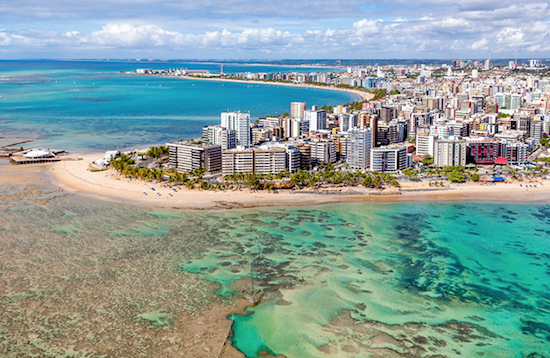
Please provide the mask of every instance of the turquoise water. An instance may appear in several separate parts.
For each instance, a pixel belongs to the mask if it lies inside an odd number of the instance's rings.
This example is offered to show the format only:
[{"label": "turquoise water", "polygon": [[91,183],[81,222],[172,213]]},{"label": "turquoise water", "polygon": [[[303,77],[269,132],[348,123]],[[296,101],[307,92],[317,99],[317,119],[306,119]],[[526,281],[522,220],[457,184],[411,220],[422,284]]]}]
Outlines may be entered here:
[{"label": "turquoise water", "polygon": [[342,205],[306,210],[262,211],[257,215],[224,218],[230,227],[222,232],[221,244],[209,250],[201,260],[192,260],[181,267],[188,272],[201,272],[201,277],[227,287],[234,281],[247,277],[246,260],[252,260],[254,282],[268,291],[267,301],[249,310],[251,315],[237,317],[234,327],[234,345],[249,357],[259,357],[258,352],[266,351],[291,357],[342,357],[391,356],[390,351],[425,357],[430,350],[446,356],[525,357],[533,353],[543,356],[550,354],[550,239],[550,205],[478,204],[457,204],[416,203],[412,204],[370,204]]},{"label": "turquoise water", "polygon": [[[36,146],[77,150],[124,148],[200,136],[203,125],[219,123],[220,113],[229,110],[250,111],[252,119],[268,115],[281,114],[290,110],[290,101],[301,101],[314,105],[346,103],[357,99],[356,95],[334,91],[270,85],[255,85],[124,75],[117,73],[143,67],[168,69],[175,67],[204,68],[216,71],[220,66],[208,64],[77,62],[25,62],[8,61],[0,63],[0,136],[27,136],[40,139],[32,144]],[[225,65],[224,72],[238,72],[291,71],[299,68],[257,66]]]},{"label": "turquoise water", "polygon": [[[193,286],[182,288],[181,301],[155,297],[155,304],[177,319],[180,312],[198,312],[208,300],[237,298],[243,285],[263,286],[266,294],[262,303],[235,318],[233,344],[249,358],[267,353],[296,357],[458,357],[550,357],[550,204],[454,203],[345,204],[309,208],[224,211],[214,212],[158,211],[101,202],[42,188],[0,187],[0,257],[14,259],[11,268],[28,269],[29,291],[17,280],[4,280],[0,296],[34,299],[38,289],[48,293],[45,302],[60,291],[51,291],[49,282],[29,268],[44,262],[65,262],[67,269],[63,277],[95,277],[99,261],[117,273],[122,259],[148,267],[140,275],[142,282],[157,283],[153,270],[158,260],[173,268],[174,274],[197,279]],[[311,104],[332,104],[354,100],[353,96],[339,92],[271,86],[263,86],[119,75],[118,71],[146,67],[185,67],[175,64],[48,62],[0,62],[0,135],[41,137],[34,145],[80,150],[135,146],[200,135],[202,125],[218,122],[220,111],[242,109],[251,111],[253,117],[288,111],[290,101],[305,101]],[[18,341],[25,326],[18,307],[1,307],[0,333],[17,332],[0,350]],[[115,292],[130,295],[123,311],[131,319],[145,313],[134,308],[146,304],[147,288]],[[57,311],[31,315],[44,330],[50,329]],[[226,66],[224,71],[266,71],[260,67]],[[76,254],[64,250],[77,247]],[[115,314],[106,309],[105,318]],[[66,331],[77,340],[80,335]],[[143,270],[124,262],[134,270]],[[29,325],[30,335],[36,327]]]},{"label": "turquoise water", "polygon": [[[235,317],[233,344],[248,357],[258,357],[266,352],[289,357],[458,357],[550,357],[550,205],[536,204],[472,203],[410,203],[388,204],[364,203],[293,209],[264,209],[225,211],[156,211],[101,202],[55,191],[0,186],[0,238],[17,237],[18,249],[8,253],[24,260],[34,257],[34,243],[38,239],[49,251],[56,250],[54,243],[68,240],[108,267],[116,272],[120,258],[131,258],[150,270],[136,266],[142,282],[151,282],[155,263],[148,263],[148,255],[161,255],[185,277],[191,275],[215,286],[208,294],[190,287],[184,293],[185,310],[196,312],[198,303],[217,297],[237,298],[242,286],[264,287],[264,300],[245,315]],[[6,293],[22,295],[21,287],[10,281],[6,283]],[[66,256],[70,263],[87,262],[93,258]],[[180,310],[162,310],[176,319]],[[128,308],[129,318],[144,313]],[[6,319],[0,328],[9,331],[12,327]],[[43,282],[33,277],[35,290]],[[46,260],[40,248],[36,257]]]}]

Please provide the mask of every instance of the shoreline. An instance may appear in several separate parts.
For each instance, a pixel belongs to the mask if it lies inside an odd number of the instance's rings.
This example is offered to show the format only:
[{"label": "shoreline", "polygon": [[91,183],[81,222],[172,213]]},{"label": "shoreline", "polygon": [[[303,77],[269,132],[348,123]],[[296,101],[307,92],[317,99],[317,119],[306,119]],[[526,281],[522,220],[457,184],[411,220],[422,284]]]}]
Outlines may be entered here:
[{"label": "shoreline", "polygon": [[167,78],[176,78],[188,80],[213,81],[222,82],[229,82],[249,84],[269,85],[282,86],[295,87],[319,89],[324,90],[345,92],[356,95],[358,97],[362,100],[370,101],[375,95],[371,93],[352,89],[330,86],[322,86],[304,83],[305,84],[269,81],[236,79],[222,78],[201,77],[187,76],[189,75],[179,76],[171,76],[129,73],[124,73],[128,75]]},{"label": "shoreline", "polygon": [[313,191],[307,188],[296,190],[281,190],[277,192],[253,191],[249,189],[221,191],[190,190],[176,185],[176,192],[165,183],[150,182],[122,177],[112,168],[105,171],[92,172],[88,170],[90,163],[100,156],[96,154],[88,154],[78,161],[65,161],[45,165],[7,166],[0,168],[0,184],[7,181],[16,184],[20,181],[16,178],[33,178],[47,181],[70,193],[94,198],[105,201],[164,209],[201,210],[212,210],[281,207],[294,207],[365,202],[382,203],[417,202],[514,202],[521,203],[550,202],[550,180],[537,181],[537,188],[526,188],[518,183],[481,184],[475,183],[453,184],[447,189],[437,189],[429,188],[427,183],[402,183],[401,189],[372,190],[361,187],[343,187],[329,188]]},{"label": "shoreline", "polygon": [[313,190],[309,188],[271,192],[265,190],[253,191],[249,189],[218,191],[191,189],[175,186],[176,192],[167,183],[151,182],[119,176],[114,169],[92,172],[88,170],[92,161],[103,156],[103,153],[79,155],[83,160],[29,165],[0,165],[0,185],[51,184],[69,193],[117,203],[163,209],[198,210],[215,210],[280,207],[284,208],[365,202],[380,203],[431,202],[504,202],[527,203],[550,202],[550,180],[539,180],[532,184],[537,184],[537,188],[525,188],[526,182],[487,184],[472,183],[452,184],[445,189],[430,188],[427,183],[402,182],[400,189],[375,190],[362,187],[330,187]]}]

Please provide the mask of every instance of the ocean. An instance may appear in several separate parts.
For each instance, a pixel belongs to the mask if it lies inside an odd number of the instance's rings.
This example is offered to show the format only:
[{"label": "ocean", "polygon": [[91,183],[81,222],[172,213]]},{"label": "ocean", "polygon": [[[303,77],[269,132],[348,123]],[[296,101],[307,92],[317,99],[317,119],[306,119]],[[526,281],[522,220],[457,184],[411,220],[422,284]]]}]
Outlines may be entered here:
[{"label": "ocean", "polygon": [[[192,336],[191,341],[181,341],[183,323],[195,318],[200,326],[205,311],[238,298],[242,287],[262,288],[266,292],[261,303],[244,314],[226,317],[234,320],[232,342],[248,358],[279,354],[290,358],[339,357],[550,357],[550,204],[475,203],[356,203],[309,207],[206,211],[158,210],[90,199],[44,184],[23,183],[19,185],[0,185],[0,353],[1,357],[99,357],[108,354],[121,357],[173,356],[165,352],[188,352],[202,337]],[[159,142],[198,134],[203,124],[216,122],[221,110],[248,109],[259,116],[287,110],[290,101],[299,100],[314,104],[346,102],[354,97],[344,93],[270,86],[244,86],[233,84],[117,75],[118,69],[134,69],[136,64],[84,63],[19,63],[7,69],[3,62],[0,105],[2,134],[43,137],[37,144],[87,151]]]},{"label": "ocean", "polygon": [[[12,136],[36,139],[31,146],[74,151],[106,150],[117,148],[134,148],[139,146],[164,143],[182,138],[195,138],[200,136],[204,125],[220,123],[220,112],[240,110],[250,112],[252,120],[262,117],[290,112],[290,102],[297,101],[320,106],[346,103],[359,99],[356,95],[338,91],[282,86],[271,84],[265,85],[123,75],[119,71],[134,71],[138,68],[152,68],[163,69],[174,68],[207,69],[213,72],[220,69],[218,65],[190,63],[93,62],[27,61],[0,61],[0,137]],[[243,65],[226,65],[223,72],[285,72],[319,70],[311,68]],[[323,68],[324,72],[337,69]]]},{"label": "ocean", "polygon": [[[319,207],[214,211],[153,210],[93,200],[53,189],[2,187],[0,194],[0,232],[5,274],[0,331],[5,333],[5,343],[13,345],[30,334],[54,330],[84,348],[87,335],[94,334],[94,349],[137,324],[130,319],[153,310],[176,318],[200,312],[214,300],[231,300],[240,296],[239,287],[264,288],[264,300],[245,314],[235,316],[233,344],[249,358],[281,354],[289,358],[326,357],[550,357],[550,240],[550,204],[465,203],[364,203],[329,205]],[[80,325],[68,325],[60,317],[79,316]],[[139,334],[133,334],[118,345],[134,345]],[[55,309],[42,310],[35,307],[55,307],[62,302],[62,315]],[[170,272],[168,280],[157,277],[164,271]],[[177,326],[167,324],[165,330],[177,331]],[[54,346],[54,338],[43,342]],[[99,304],[103,309],[88,311]],[[32,324],[24,323],[32,316]]]}]

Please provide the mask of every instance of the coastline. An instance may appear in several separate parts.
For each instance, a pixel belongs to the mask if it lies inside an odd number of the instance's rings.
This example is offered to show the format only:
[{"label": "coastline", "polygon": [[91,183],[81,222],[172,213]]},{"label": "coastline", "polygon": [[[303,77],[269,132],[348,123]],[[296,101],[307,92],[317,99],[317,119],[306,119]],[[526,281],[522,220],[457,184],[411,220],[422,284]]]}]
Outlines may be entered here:
[{"label": "coastline", "polygon": [[266,207],[292,207],[342,203],[367,202],[383,203],[428,201],[433,202],[454,202],[467,201],[488,202],[492,201],[533,203],[550,201],[550,180],[538,181],[537,188],[526,188],[517,182],[487,185],[475,183],[452,184],[449,189],[430,189],[426,183],[403,183],[400,190],[388,189],[383,191],[367,189],[360,187],[345,187],[316,190],[307,189],[272,192],[262,191],[252,191],[248,189],[227,191],[212,191],[192,190],[179,187],[175,191],[165,184],[125,178],[119,175],[112,168],[105,171],[92,172],[88,170],[89,164],[100,156],[98,153],[81,156],[84,160],[74,161],[67,161],[44,165],[28,166],[8,166],[0,168],[0,183],[17,184],[27,180],[49,182],[70,193],[96,198],[100,200],[167,209],[200,210],[232,209]]},{"label": "coastline", "polygon": [[[55,185],[63,192],[96,199],[149,208],[192,210],[234,209],[264,207],[292,207],[342,203],[371,202],[375,203],[422,202],[502,201],[507,202],[548,202],[550,198],[550,181],[546,180],[539,188],[526,190],[517,183],[496,185],[467,184],[453,187],[449,190],[424,190],[416,185],[404,186],[400,195],[375,195],[348,193],[342,188],[341,194],[328,194],[310,193],[307,189],[277,193],[253,192],[249,190],[220,192],[178,189],[171,197],[167,196],[171,189],[162,187],[159,183],[152,183],[139,180],[132,180],[116,175],[112,169],[98,172],[89,172],[88,168],[91,161],[102,155],[98,153],[85,155],[82,160],[61,162],[50,164],[24,165],[0,167],[0,185],[9,185],[25,187]],[[209,357],[221,347],[230,322],[228,318],[231,314],[243,314],[248,302],[242,299],[235,299],[230,305],[211,301],[209,310],[201,311],[195,316],[184,316],[173,323],[181,329],[184,342],[190,342],[185,347],[196,357]],[[227,340],[223,357],[240,358],[245,356]],[[173,338],[173,335],[163,333],[154,337],[162,342]],[[385,192],[362,190],[366,192],[384,193]],[[155,187],[155,191],[151,191],[150,187]],[[155,195],[158,191],[162,196]],[[143,195],[144,190],[149,195]]]},{"label": "coastline", "polygon": [[319,89],[324,90],[345,92],[353,94],[357,96],[362,100],[368,101],[374,98],[374,94],[367,92],[352,89],[330,86],[322,86],[304,83],[302,84],[296,83],[278,82],[254,80],[246,80],[236,79],[220,78],[198,77],[190,76],[186,75],[182,76],[169,76],[159,75],[137,74],[132,74],[138,76],[147,76],[165,78],[176,78],[188,80],[213,81],[222,82],[231,82],[249,84],[269,85],[276,86],[282,86],[297,87]]}]

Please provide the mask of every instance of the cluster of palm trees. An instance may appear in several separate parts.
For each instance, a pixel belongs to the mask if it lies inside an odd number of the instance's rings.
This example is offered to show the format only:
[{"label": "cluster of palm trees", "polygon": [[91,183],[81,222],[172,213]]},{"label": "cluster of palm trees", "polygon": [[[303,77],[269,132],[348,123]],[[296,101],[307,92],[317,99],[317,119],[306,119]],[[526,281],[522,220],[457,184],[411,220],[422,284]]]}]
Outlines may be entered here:
[{"label": "cluster of palm trees", "polygon": [[147,156],[151,158],[160,158],[161,156],[169,154],[169,147],[167,146],[159,146],[155,147],[150,147],[146,153]]},{"label": "cluster of palm trees", "polygon": [[352,185],[357,185],[359,184],[371,188],[379,188],[386,185],[400,186],[395,177],[388,173],[353,171],[339,169],[335,169],[332,163],[328,163],[327,165],[322,166],[320,170],[316,172],[312,172],[301,170],[291,175],[289,179],[292,184],[302,187],[315,187],[319,184],[330,184],[337,185],[341,184]]},{"label": "cluster of palm trees", "polygon": [[162,169],[150,168],[142,168],[134,166],[135,162],[129,155],[123,154],[119,157],[111,160],[109,164],[122,175],[132,178],[132,177],[139,178],[145,180],[155,180],[162,181],[167,170]]},{"label": "cluster of palm trees", "polygon": [[[256,190],[267,190],[284,189],[296,187],[307,187],[314,188],[322,184],[328,184],[337,185],[341,184],[352,185],[361,185],[371,188],[380,188],[385,185],[400,186],[395,177],[387,173],[351,171],[337,168],[331,163],[321,165],[319,170],[315,171],[300,170],[292,174],[287,170],[277,174],[237,173],[225,176],[225,182],[216,182],[212,184],[202,178],[207,170],[199,168],[186,173],[177,172],[173,169],[142,168],[135,166],[135,162],[132,158],[130,154],[123,154],[117,158],[110,161],[110,165],[122,175],[131,178],[138,178],[144,180],[151,180],[162,181],[167,179],[168,183],[185,185],[189,189],[196,188],[203,190],[218,190],[235,189],[244,187]],[[288,179],[276,185],[275,180]]]},{"label": "cluster of palm trees", "polygon": [[[299,170],[291,175],[287,170],[278,174],[273,175],[271,174],[265,175],[253,173],[236,173],[231,175],[225,176],[225,180],[236,184],[256,190],[263,189],[270,190],[297,187],[307,187],[314,188],[322,184],[328,184],[337,185],[341,184],[352,185],[361,185],[371,188],[379,188],[385,185],[400,186],[394,176],[387,173],[363,172],[353,172],[340,169],[336,169],[332,163],[325,164],[327,165],[322,164],[320,170],[314,171]],[[288,178],[287,182],[277,185],[272,181],[276,179],[284,179]]]}]

